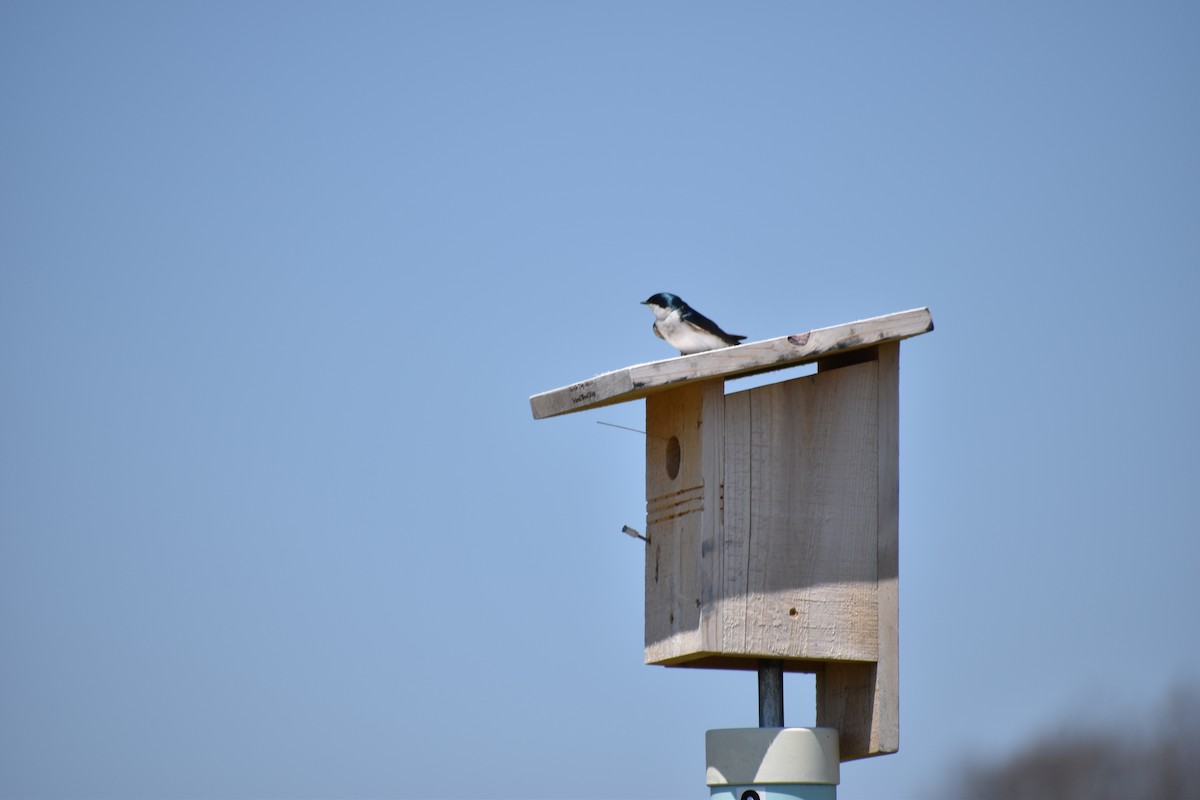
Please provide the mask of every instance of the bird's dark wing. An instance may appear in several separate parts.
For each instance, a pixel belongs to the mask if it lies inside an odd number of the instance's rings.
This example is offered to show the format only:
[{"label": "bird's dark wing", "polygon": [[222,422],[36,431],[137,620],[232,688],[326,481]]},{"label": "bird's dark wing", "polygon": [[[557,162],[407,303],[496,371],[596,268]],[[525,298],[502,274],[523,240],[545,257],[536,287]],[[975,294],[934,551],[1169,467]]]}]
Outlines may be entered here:
[{"label": "bird's dark wing", "polygon": [[681,313],[682,320],[719,337],[731,345],[736,344],[747,337],[743,335],[734,335],[724,332],[717,324],[689,306],[686,311]]}]

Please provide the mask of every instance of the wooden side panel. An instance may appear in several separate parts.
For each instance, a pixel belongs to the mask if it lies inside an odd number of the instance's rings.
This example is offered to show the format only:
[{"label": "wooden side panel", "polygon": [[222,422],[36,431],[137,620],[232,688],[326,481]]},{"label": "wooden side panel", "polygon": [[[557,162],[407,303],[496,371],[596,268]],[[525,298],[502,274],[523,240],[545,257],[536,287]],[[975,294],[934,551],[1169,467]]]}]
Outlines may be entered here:
[{"label": "wooden side panel", "polygon": [[899,747],[899,679],[898,602],[899,490],[899,342],[879,346],[879,516],[878,535],[879,649],[873,697],[873,722],[868,755],[896,752]]},{"label": "wooden side panel", "polygon": [[874,661],[878,654],[876,521],[878,456],[877,367],[871,362],[737,393],[726,398],[726,517],[721,543],[721,640],[711,648],[719,652],[801,659]]},{"label": "wooden side panel", "polygon": [[705,383],[702,390],[701,443],[702,453],[702,475],[705,497],[701,520],[700,552],[701,572],[700,637],[702,647],[707,648],[711,642],[718,641],[718,632],[720,628],[717,542],[720,538],[724,523],[725,417],[724,380],[712,380]]},{"label": "wooden side panel", "polygon": [[[722,417],[723,392],[721,380],[691,383],[675,391],[647,398],[646,478],[647,494],[647,534],[645,634],[645,662],[659,663],[698,651],[702,646],[701,613],[711,578],[703,556],[705,540],[710,550],[720,511],[719,464],[705,464],[705,455],[721,448],[709,441],[713,435],[702,422],[708,409]],[[711,428],[719,436],[721,422]]]},{"label": "wooden side panel", "polygon": [[723,525],[718,542],[715,611],[720,621],[713,647],[714,652],[725,648],[731,654],[753,655],[756,639],[748,620],[748,599],[746,592],[752,567],[750,562],[751,522],[751,392],[745,391],[728,394],[725,399],[725,488]]},{"label": "wooden side panel", "polygon": [[878,658],[876,664],[829,663],[817,678],[817,725],[837,728],[840,732],[841,760],[848,760],[895,752],[899,749],[898,588],[898,413],[899,343],[879,346],[878,365],[879,380],[878,409],[879,452],[878,457]]},{"label": "wooden side panel", "polygon": [[830,662],[816,675],[817,712],[817,726],[835,728],[839,733],[839,757],[843,762],[881,753],[872,749],[872,740],[877,727],[874,713],[876,677],[878,673],[878,665],[873,663]]}]

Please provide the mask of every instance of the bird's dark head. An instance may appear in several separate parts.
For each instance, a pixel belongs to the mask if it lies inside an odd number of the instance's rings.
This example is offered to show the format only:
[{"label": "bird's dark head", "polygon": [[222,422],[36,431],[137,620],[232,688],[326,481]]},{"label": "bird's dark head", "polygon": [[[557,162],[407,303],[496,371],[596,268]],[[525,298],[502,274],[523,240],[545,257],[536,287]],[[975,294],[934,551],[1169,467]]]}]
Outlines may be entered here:
[{"label": "bird's dark head", "polygon": [[643,304],[668,309],[672,309],[681,308],[685,305],[681,299],[675,295],[668,293],[656,293],[641,303]]}]

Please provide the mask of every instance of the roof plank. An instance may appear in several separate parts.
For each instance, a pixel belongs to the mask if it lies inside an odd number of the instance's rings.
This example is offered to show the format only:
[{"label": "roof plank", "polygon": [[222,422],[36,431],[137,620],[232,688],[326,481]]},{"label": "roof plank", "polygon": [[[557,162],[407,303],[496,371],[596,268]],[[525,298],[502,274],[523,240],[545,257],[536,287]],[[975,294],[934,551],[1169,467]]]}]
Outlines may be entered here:
[{"label": "roof plank", "polygon": [[743,344],[727,348],[640,364],[609,372],[563,387],[531,396],[530,403],[534,419],[541,419],[638,399],[691,380],[738,377],[807,364],[831,355],[913,337],[933,330],[932,316],[928,308],[919,308],[797,334]]}]

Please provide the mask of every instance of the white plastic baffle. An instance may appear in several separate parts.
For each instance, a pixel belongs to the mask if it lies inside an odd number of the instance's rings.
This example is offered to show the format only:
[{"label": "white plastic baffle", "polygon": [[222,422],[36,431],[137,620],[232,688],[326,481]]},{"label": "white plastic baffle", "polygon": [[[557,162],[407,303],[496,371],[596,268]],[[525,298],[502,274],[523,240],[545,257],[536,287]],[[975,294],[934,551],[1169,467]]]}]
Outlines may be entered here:
[{"label": "white plastic baffle", "polygon": [[834,728],[740,728],[708,730],[706,734],[707,784],[710,788],[710,800],[836,800],[836,787],[840,780],[838,734]]}]

